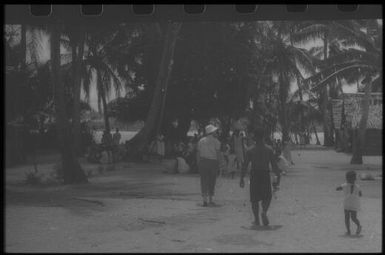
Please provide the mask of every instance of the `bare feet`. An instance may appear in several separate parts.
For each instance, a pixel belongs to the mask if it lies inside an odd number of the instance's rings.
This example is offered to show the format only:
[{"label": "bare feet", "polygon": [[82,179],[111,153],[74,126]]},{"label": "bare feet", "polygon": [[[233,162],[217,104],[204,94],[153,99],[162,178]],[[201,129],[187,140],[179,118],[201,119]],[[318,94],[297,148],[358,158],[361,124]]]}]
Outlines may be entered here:
[{"label": "bare feet", "polygon": [[357,228],[356,233],[356,235],[359,235],[360,234],[362,229],[361,225],[360,224]]},{"label": "bare feet", "polygon": [[260,222],[258,221],[254,221],[253,223],[252,221],[252,226],[260,226]]},{"label": "bare feet", "polygon": [[269,221],[267,216],[266,213],[262,213],[261,215],[263,224],[264,226],[268,226],[269,225]]},{"label": "bare feet", "polygon": [[215,206],[216,204],[212,201],[210,201],[209,204],[209,206]]}]

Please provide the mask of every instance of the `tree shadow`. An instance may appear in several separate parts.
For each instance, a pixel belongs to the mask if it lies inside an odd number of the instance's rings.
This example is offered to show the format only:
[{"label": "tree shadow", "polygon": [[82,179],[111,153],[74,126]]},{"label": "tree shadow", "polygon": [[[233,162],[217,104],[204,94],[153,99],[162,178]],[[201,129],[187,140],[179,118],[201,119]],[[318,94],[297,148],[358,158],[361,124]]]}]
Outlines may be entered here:
[{"label": "tree shadow", "polygon": [[70,204],[73,204],[72,197],[85,197],[97,199],[106,199],[110,198],[115,199],[128,199],[137,198],[182,200],[189,196],[199,195],[199,193],[185,192],[177,191],[172,188],[173,183],[169,182],[158,183],[150,182],[147,180],[140,181],[142,180],[127,180],[111,181],[99,183],[90,183],[82,185],[74,185],[46,187],[35,187],[19,186],[7,187],[6,192],[6,206],[15,205],[45,207],[66,207]]}]

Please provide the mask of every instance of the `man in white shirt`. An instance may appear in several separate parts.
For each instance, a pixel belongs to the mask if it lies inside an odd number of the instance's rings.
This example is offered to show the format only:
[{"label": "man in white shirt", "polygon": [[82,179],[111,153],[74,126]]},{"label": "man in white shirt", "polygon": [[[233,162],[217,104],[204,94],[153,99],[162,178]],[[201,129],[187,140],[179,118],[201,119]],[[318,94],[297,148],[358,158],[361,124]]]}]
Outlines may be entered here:
[{"label": "man in white shirt", "polygon": [[[218,173],[219,169],[220,142],[217,138],[217,132],[218,128],[211,124],[205,127],[206,136],[201,139],[198,143],[197,150],[197,158],[198,166],[201,177],[201,189],[203,200],[203,206],[214,205],[213,199],[215,187],[216,177]],[[209,201],[206,199],[209,198]]]}]

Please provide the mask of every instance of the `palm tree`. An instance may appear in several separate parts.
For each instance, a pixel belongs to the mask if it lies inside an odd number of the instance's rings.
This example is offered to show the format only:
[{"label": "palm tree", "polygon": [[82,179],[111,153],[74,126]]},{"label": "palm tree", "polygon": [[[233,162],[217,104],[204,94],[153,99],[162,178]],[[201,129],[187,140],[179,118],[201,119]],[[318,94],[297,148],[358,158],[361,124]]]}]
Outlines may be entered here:
[{"label": "palm tree", "polygon": [[266,23],[261,26],[258,35],[261,46],[259,50],[261,55],[265,55],[262,71],[259,75],[268,79],[276,79],[278,83],[279,118],[282,129],[282,139],[285,140],[289,139],[289,134],[288,111],[287,102],[289,98],[289,94],[291,82],[298,80],[304,79],[301,71],[310,74],[314,73],[313,60],[307,50],[294,46],[290,43],[291,37],[284,33],[284,24],[280,22],[272,24],[274,25],[272,26]]},{"label": "palm tree", "polygon": [[71,48],[72,60],[72,65],[73,87],[73,109],[72,113],[73,135],[73,140],[75,152],[78,156],[80,152],[81,132],[80,114],[81,110],[80,110],[82,74],[82,65],[84,52],[85,36],[85,30],[82,26],[68,25],[65,28],[69,39],[69,43]]},{"label": "palm tree", "polygon": [[82,74],[85,78],[83,83],[86,94],[88,94],[91,83],[95,81],[98,94],[98,104],[100,110],[103,106],[103,111],[105,124],[105,128],[108,132],[110,131],[109,116],[107,98],[113,87],[117,96],[120,96],[120,92],[122,88],[121,79],[123,78],[116,73],[116,66],[108,51],[108,44],[116,37],[117,33],[116,31],[110,28],[108,32],[104,31],[96,31],[92,30],[88,32],[85,38],[88,50],[82,66]]},{"label": "palm tree", "polygon": [[[328,21],[316,20],[318,21],[312,21],[304,22],[299,28],[293,35],[293,40],[298,43],[302,43],[311,41],[320,40],[323,42],[323,47],[321,48],[324,62],[330,57],[330,47],[335,40],[350,39],[355,36],[356,31],[358,23],[350,20]],[[324,138],[324,145],[329,146],[333,145],[331,114],[329,110],[329,97],[327,85],[322,87],[322,108],[323,116]],[[362,42],[364,38],[360,38],[361,43]]]},{"label": "palm tree", "polygon": [[57,118],[57,128],[60,144],[60,148],[62,159],[62,169],[63,179],[65,184],[82,183],[88,182],[86,177],[74,153],[72,141],[73,142],[71,131],[65,105],[65,92],[61,75],[62,74],[61,69],[60,38],[62,30],[61,25],[54,24],[50,26],[51,34],[51,38],[50,42],[51,46],[51,60],[52,64],[51,68],[52,76],[52,80],[55,87],[55,101],[56,107],[55,107]]},{"label": "palm tree", "polygon": [[[131,140],[129,145],[135,152],[139,153],[143,151],[150,140],[155,134],[156,124],[160,121],[159,116],[163,114],[160,111],[163,99],[166,95],[165,92],[167,88],[170,74],[171,74],[173,63],[173,57],[178,33],[181,27],[181,23],[174,23],[168,22],[164,35],[163,48],[158,75],[154,92],[151,104],[146,120],[145,125],[137,135]],[[162,30],[159,24],[158,26],[159,31]]]},{"label": "palm tree", "polygon": [[[368,35],[365,31],[362,31],[362,26],[358,23],[352,22],[352,25],[348,27],[350,32],[345,34],[345,39],[341,42],[344,46],[349,48],[343,49],[341,53],[337,54],[324,62],[326,67],[307,81],[313,83],[313,90],[323,88],[331,81],[335,79],[350,79],[354,74],[357,80],[360,77],[365,77],[363,82],[365,86],[365,95],[362,103],[361,112],[361,118],[357,132],[357,141],[353,146],[353,154],[351,162],[353,164],[362,164],[362,147],[364,143],[366,128],[366,123],[368,118],[369,110],[370,93],[372,88],[372,84],[378,83],[382,78],[381,45],[381,41],[375,41],[373,37]],[[354,48],[350,48],[353,46],[357,46]]]},{"label": "palm tree", "polygon": [[298,129],[299,126],[303,132],[305,126],[309,131],[309,135],[313,131],[315,135],[316,139],[316,145],[320,145],[319,137],[316,130],[315,123],[320,123],[322,115],[319,109],[318,104],[314,101],[320,101],[311,94],[310,97],[306,102],[297,97],[300,91],[297,91],[292,98],[288,104],[290,113],[290,120],[292,120],[292,125],[294,129]]}]

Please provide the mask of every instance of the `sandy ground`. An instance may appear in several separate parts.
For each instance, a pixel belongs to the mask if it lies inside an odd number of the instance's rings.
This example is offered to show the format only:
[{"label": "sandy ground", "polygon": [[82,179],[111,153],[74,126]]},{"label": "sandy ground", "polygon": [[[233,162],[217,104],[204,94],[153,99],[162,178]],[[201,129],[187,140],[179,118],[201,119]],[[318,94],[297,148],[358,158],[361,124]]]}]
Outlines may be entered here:
[{"label": "sandy ground", "polygon": [[[122,163],[118,165],[116,170],[92,177],[88,185],[75,185],[40,187],[33,187],[22,184],[25,171],[31,169],[31,166],[6,169],[5,248],[6,252],[378,252],[382,251],[382,178],[377,178],[373,181],[357,181],[363,188],[362,210],[358,215],[363,227],[362,237],[358,238],[345,237],[344,218],[342,204],[342,194],[335,191],[335,187],[343,182],[345,170],[354,169],[359,173],[370,173],[376,176],[382,174],[382,157],[364,157],[365,166],[353,166],[349,165],[350,156],[332,151],[323,150],[293,151],[293,158],[296,164],[281,181],[281,189],[272,203],[269,213],[270,223],[281,228],[269,231],[246,230],[241,226],[250,226],[252,218],[247,185],[244,189],[239,188],[239,177],[233,180],[226,177],[220,177],[217,182],[216,200],[220,207],[204,208],[200,206],[199,179],[197,175],[188,174],[178,175],[163,173],[164,168],[154,164],[140,164]],[[40,166],[42,172],[52,170],[52,163]],[[97,169],[95,165],[83,164],[89,170]]]}]

